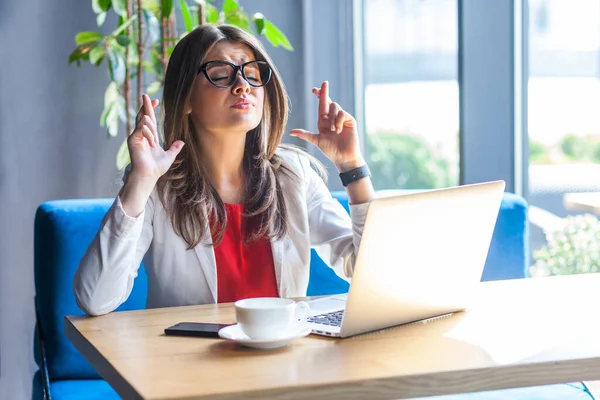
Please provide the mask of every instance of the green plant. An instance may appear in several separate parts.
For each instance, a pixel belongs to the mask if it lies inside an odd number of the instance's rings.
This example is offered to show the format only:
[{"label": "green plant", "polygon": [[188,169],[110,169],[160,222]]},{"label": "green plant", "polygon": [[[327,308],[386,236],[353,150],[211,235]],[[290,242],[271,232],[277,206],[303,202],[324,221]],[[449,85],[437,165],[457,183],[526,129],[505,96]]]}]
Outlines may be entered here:
[{"label": "green plant", "polygon": [[548,157],[549,149],[544,145],[540,143],[536,142],[532,140],[529,140],[529,162],[532,164],[539,164],[544,163],[548,161]]},{"label": "green plant", "polygon": [[562,275],[600,272],[600,220],[595,216],[588,214],[569,216],[565,218],[565,223],[562,229],[546,232],[547,244],[534,253],[535,264],[530,269],[530,275],[535,276]]},{"label": "green plant", "polygon": [[[263,35],[274,47],[281,46],[289,51],[293,50],[289,41],[279,28],[260,13],[250,15],[245,12],[237,0],[224,0],[220,9],[214,5],[212,0],[179,0],[175,5],[173,0],[92,0],[92,8],[96,16],[97,25],[102,27],[109,13],[117,14],[117,27],[107,35],[94,31],[78,32],[75,37],[76,46],[69,58],[69,63],[76,63],[79,67],[83,61],[99,67],[105,63],[110,80],[104,95],[104,107],[100,119],[100,126],[106,127],[109,137],[118,137],[120,122],[126,123],[126,137],[132,130],[136,111],[139,107],[143,91],[153,95],[162,89],[164,75],[169,57],[178,41],[197,26],[205,24],[231,24],[257,35]],[[125,138],[117,154],[117,168],[124,168],[130,160]],[[137,105],[133,106],[132,95],[135,79]],[[184,29],[178,29],[177,21],[183,22]],[[144,82],[144,78],[150,78],[148,82]],[[179,12],[179,18],[175,15]]]},{"label": "green plant", "polygon": [[366,135],[369,157],[369,166],[372,172],[373,185],[378,189],[388,189],[411,188],[428,189],[449,186],[451,182],[448,163],[445,159],[436,157],[426,143],[417,137],[395,133],[380,132]]},{"label": "green plant", "polygon": [[563,154],[568,158],[572,160],[582,160],[587,158],[587,153],[586,140],[578,136],[571,134],[566,134],[562,139],[560,143],[560,147]]}]

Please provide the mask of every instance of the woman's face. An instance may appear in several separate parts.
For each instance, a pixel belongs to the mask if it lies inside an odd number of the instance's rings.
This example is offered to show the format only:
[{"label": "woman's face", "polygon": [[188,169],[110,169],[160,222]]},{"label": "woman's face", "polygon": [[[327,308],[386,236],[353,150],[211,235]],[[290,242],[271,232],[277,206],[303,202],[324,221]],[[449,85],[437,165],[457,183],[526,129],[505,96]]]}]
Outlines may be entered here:
[{"label": "woman's face", "polygon": [[[219,134],[225,134],[247,132],[258,126],[262,118],[264,103],[264,87],[252,87],[242,76],[241,71],[237,71],[234,82],[230,87],[220,88],[212,84],[202,72],[197,75],[191,92],[189,108],[195,125],[199,130]],[[215,45],[206,56],[205,62],[216,61],[225,61],[239,66],[255,59],[252,50],[245,44],[224,41]],[[226,81],[223,67],[209,71],[210,76],[217,84]],[[249,67],[244,70],[249,79],[257,79]]]}]

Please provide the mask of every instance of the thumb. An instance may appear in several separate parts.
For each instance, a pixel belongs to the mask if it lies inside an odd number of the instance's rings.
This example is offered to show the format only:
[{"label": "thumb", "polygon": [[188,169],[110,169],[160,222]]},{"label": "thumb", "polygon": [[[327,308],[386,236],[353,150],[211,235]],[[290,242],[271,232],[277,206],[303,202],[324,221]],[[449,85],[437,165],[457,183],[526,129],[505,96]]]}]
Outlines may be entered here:
[{"label": "thumb", "polygon": [[166,152],[170,155],[173,160],[175,160],[175,159],[180,152],[183,147],[185,143],[180,140],[176,140],[170,147]]},{"label": "thumb", "polygon": [[316,144],[318,140],[318,135],[306,130],[302,129],[294,129],[290,131],[290,135],[304,140],[312,144],[316,145]]}]

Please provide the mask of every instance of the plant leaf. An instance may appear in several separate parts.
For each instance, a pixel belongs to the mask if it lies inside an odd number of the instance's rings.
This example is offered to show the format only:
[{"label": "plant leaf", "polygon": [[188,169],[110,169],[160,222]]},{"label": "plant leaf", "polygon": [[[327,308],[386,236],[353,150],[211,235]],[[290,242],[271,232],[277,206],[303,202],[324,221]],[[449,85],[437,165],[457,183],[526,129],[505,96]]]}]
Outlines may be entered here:
[{"label": "plant leaf", "polygon": [[69,56],[69,64],[76,62],[79,67],[80,65],[80,61],[89,59],[89,51],[100,43],[99,41],[93,41],[88,43],[77,46],[74,50]]},{"label": "plant leaf", "polygon": [[106,119],[110,110],[112,106],[112,105],[109,106],[104,108],[100,118],[100,126],[102,127],[106,127]]},{"label": "plant leaf", "polygon": [[161,2],[162,16],[165,18],[169,18],[172,11],[173,3],[173,1],[171,0],[162,0]]},{"label": "plant leaf", "polygon": [[293,51],[293,48],[287,37],[271,22],[265,18],[264,21],[264,34],[271,44],[275,47],[282,46],[285,50]]},{"label": "plant leaf", "polygon": [[170,57],[171,57],[172,54],[174,50],[175,46],[171,46],[167,47],[167,56]]},{"label": "plant leaf", "polygon": [[143,8],[150,10],[157,18],[162,16],[162,7],[160,3],[156,0],[143,0],[142,5],[143,3]]},{"label": "plant leaf", "polygon": [[99,14],[108,11],[111,5],[111,0],[92,0],[92,6],[94,13]]},{"label": "plant leaf", "polygon": [[149,69],[147,66],[146,69],[152,72],[158,77],[162,77],[163,75],[163,66],[160,56],[161,58],[160,53],[157,52],[159,51],[152,51],[150,55],[150,60],[148,63]]},{"label": "plant leaf", "polygon": [[104,100],[104,107],[107,108],[117,101],[118,101],[119,94],[119,90],[118,86],[115,82],[111,82],[107,87],[105,91]]},{"label": "plant leaf", "polygon": [[122,144],[121,144],[117,153],[116,160],[116,165],[117,169],[121,170],[125,168],[130,162],[130,158],[127,143],[127,138],[125,138]]},{"label": "plant leaf", "polygon": [[264,19],[264,15],[260,13],[255,13],[253,17],[255,24],[256,30],[258,35],[262,35],[264,30],[265,23]]},{"label": "plant leaf", "polygon": [[90,62],[95,65],[98,66],[100,65],[106,53],[104,46],[96,46],[90,51],[89,56]]},{"label": "plant leaf", "polygon": [[115,137],[118,135],[119,125],[120,120],[119,117],[119,111],[118,107],[115,102],[111,107],[106,117],[107,132],[111,137]]},{"label": "plant leaf", "polygon": [[116,14],[122,17],[126,17],[127,13],[126,12],[126,0],[112,0],[112,5],[114,10]]},{"label": "plant leaf", "polygon": [[125,78],[125,59],[124,54],[117,50],[113,47],[108,47],[108,55],[109,61],[108,65],[109,73],[111,80],[115,82],[119,85],[121,85]]},{"label": "plant leaf", "polygon": [[97,32],[79,32],[75,37],[75,41],[77,45],[80,45],[88,43],[94,41],[100,41],[104,39],[104,37],[101,33]]},{"label": "plant leaf", "polygon": [[162,85],[161,82],[157,81],[155,81],[147,87],[147,93],[151,95],[153,95],[157,93],[160,89]]},{"label": "plant leaf", "polygon": [[154,14],[150,11],[146,9],[143,10],[144,20],[145,18],[146,34],[149,36],[146,36],[151,43],[154,43],[160,40],[160,25],[158,20]]},{"label": "plant leaf", "polygon": [[115,38],[118,44],[124,47],[127,47],[131,42],[131,38],[125,35],[119,35]]},{"label": "plant leaf", "polygon": [[106,12],[102,12],[102,13],[97,14],[96,20],[99,27],[103,25],[106,19],[107,14]]},{"label": "plant leaf", "polygon": [[250,21],[243,11],[237,11],[236,12],[225,14],[225,22],[243,29],[249,32],[251,24]]},{"label": "plant leaf", "polygon": [[187,31],[187,32],[191,32],[193,30],[194,26],[190,12],[187,4],[185,0],[180,0],[180,5],[182,18]]},{"label": "plant leaf", "polygon": [[69,56],[69,64],[71,64],[74,62],[76,62],[79,67],[81,64],[80,59],[82,54],[81,51],[80,47],[78,47],[74,49]]},{"label": "plant leaf", "polygon": [[222,11],[227,14],[228,13],[235,11],[239,9],[239,5],[237,2],[237,0],[226,0],[223,2],[223,6]]},{"label": "plant leaf", "polygon": [[119,120],[121,104],[121,97],[117,83],[113,81],[107,87],[104,98],[104,109],[100,121],[101,126],[106,127],[109,135],[114,137],[118,134]]},{"label": "plant leaf", "polygon": [[206,15],[206,19],[207,23],[217,23],[219,19],[219,12],[217,8],[213,5],[208,3],[206,3],[205,8]]},{"label": "plant leaf", "polygon": [[110,36],[116,36],[120,34],[136,19],[137,19],[137,15],[134,15],[127,20],[122,23],[119,27],[110,34]]}]

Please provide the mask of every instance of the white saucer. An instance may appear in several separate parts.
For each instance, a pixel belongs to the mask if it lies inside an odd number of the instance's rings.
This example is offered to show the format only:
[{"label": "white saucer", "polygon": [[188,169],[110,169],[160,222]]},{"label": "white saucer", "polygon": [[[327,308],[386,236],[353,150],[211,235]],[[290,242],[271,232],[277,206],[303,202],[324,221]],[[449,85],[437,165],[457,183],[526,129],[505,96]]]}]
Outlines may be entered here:
[{"label": "white saucer", "polygon": [[310,326],[301,326],[295,330],[291,331],[284,336],[279,338],[266,340],[256,340],[251,339],[245,334],[242,331],[238,324],[235,324],[221,329],[218,333],[221,338],[239,343],[244,346],[260,349],[273,349],[283,347],[289,344],[290,341],[309,335],[311,332]]}]

